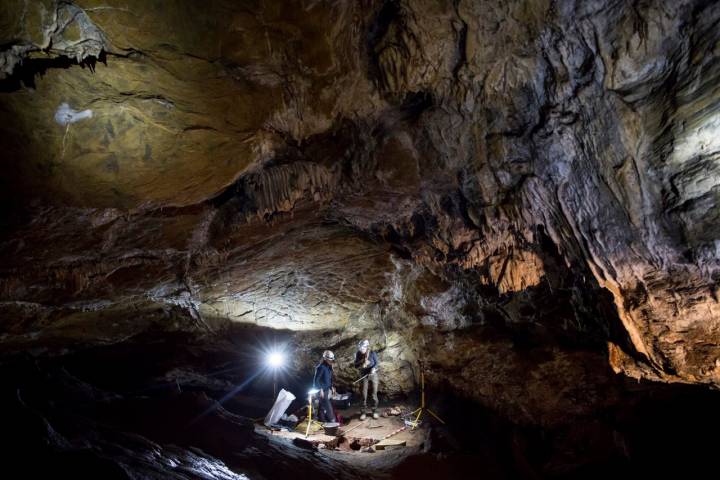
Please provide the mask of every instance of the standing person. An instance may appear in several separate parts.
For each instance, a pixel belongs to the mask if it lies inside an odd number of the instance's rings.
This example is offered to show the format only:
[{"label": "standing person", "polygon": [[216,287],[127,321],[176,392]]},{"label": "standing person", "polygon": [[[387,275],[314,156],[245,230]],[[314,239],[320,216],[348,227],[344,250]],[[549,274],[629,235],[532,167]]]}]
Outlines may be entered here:
[{"label": "standing person", "polygon": [[369,340],[365,339],[358,344],[358,350],[356,353],[354,365],[359,371],[360,375],[366,377],[362,380],[363,396],[363,405],[360,417],[360,420],[366,420],[367,408],[368,382],[372,383],[372,414],[374,419],[380,418],[377,412],[378,404],[378,398],[377,394],[379,381],[377,372],[378,368],[378,361],[376,353],[369,348]]},{"label": "standing person", "polygon": [[331,401],[331,396],[334,380],[333,364],[335,357],[332,351],[326,350],[323,354],[321,363],[317,365],[313,380],[313,387],[319,390],[319,413],[318,417],[320,421],[327,422],[335,422],[336,420]]}]

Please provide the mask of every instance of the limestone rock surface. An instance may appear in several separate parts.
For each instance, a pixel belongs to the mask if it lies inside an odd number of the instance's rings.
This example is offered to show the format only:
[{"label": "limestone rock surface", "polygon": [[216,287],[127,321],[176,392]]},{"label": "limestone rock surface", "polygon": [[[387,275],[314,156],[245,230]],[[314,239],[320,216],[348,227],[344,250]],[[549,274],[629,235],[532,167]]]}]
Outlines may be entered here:
[{"label": "limestone rock surface", "polygon": [[625,379],[720,387],[720,3],[710,0],[620,2],[608,0],[366,1],[177,1],[169,5],[135,0],[9,1],[0,15],[0,125],[3,229],[0,238],[0,343],[6,352],[61,356],[84,347],[122,343],[147,330],[223,337],[236,328],[266,328],[292,331],[296,368],[307,372],[327,347],[337,351],[339,380],[347,385],[358,376],[351,364],[357,342],[366,337],[380,353],[384,394],[405,395],[417,387],[422,362],[429,382],[524,425],[566,426],[578,418],[596,418],[629,395]]}]

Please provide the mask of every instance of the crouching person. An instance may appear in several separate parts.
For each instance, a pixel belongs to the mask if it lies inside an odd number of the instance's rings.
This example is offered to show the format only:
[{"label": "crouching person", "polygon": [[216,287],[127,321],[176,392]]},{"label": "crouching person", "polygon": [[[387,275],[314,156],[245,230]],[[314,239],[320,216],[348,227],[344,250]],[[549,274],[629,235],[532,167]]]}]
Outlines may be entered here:
[{"label": "crouching person", "polygon": [[380,418],[377,412],[378,404],[378,384],[379,380],[377,371],[378,365],[377,353],[369,349],[369,342],[367,339],[362,341],[358,345],[358,350],[355,357],[354,365],[359,371],[360,375],[365,377],[362,381],[363,403],[360,420],[365,420],[368,411],[367,407],[368,387],[370,383],[372,386],[372,414],[375,419]]},{"label": "crouching person", "polygon": [[316,366],[313,382],[313,387],[319,390],[319,413],[318,417],[321,422],[336,422],[336,417],[332,405],[331,399],[334,381],[333,365],[335,357],[332,351],[326,350],[323,354],[321,363]]}]

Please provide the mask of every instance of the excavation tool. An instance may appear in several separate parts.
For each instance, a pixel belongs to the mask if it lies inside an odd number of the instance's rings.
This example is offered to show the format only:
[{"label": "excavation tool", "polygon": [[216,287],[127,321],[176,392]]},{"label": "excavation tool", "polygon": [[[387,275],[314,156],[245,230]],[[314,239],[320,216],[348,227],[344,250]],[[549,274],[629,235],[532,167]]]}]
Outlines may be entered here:
[{"label": "excavation tool", "polygon": [[405,424],[411,427],[411,430],[415,430],[420,423],[420,419],[426,411],[430,414],[441,423],[444,424],[446,423],[436,414],[433,411],[426,407],[426,400],[424,384],[424,367],[422,363],[420,363],[421,389],[421,403],[420,407],[406,415],[410,417],[416,416],[414,420],[405,420]]}]

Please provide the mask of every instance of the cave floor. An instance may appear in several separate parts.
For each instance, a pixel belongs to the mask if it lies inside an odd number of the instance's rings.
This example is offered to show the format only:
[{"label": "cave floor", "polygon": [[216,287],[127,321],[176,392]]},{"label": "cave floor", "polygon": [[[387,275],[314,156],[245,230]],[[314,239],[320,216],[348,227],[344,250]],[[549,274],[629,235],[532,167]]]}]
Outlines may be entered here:
[{"label": "cave floor", "polygon": [[[381,416],[377,419],[368,418],[364,421],[359,420],[358,407],[336,410],[347,421],[341,426],[338,437],[326,435],[323,431],[312,433],[306,438],[304,432],[271,430],[261,424],[257,424],[255,430],[272,441],[285,445],[291,444],[304,448],[314,449],[317,453],[337,461],[379,473],[389,471],[408,457],[421,453],[428,439],[429,429],[427,422],[423,423],[415,430],[406,427],[401,416]],[[403,413],[413,410],[409,406],[401,405],[400,408]],[[385,443],[400,444],[384,446]],[[379,411],[385,411],[387,407],[382,407]]]}]

